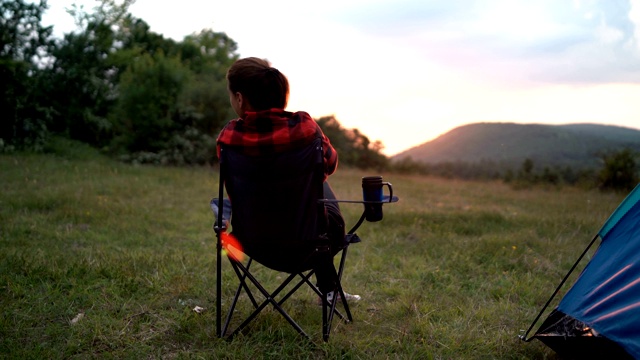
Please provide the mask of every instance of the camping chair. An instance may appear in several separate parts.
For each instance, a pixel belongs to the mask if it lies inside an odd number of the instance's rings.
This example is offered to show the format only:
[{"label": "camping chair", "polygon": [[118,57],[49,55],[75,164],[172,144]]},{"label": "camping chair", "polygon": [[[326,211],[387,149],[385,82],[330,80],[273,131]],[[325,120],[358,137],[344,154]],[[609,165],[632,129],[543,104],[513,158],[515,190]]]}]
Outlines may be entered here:
[{"label": "camping chair", "polygon": [[[311,339],[283,308],[283,304],[300,288],[306,284],[320,297],[322,305],[322,339],[328,341],[334,314],[346,322],[353,321],[341,282],[348,246],[361,241],[355,232],[364,221],[367,208],[372,204],[380,206],[381,202],[395,202],[399,199],[391,194],[379,202],[349,201],[325,199],[323,192],[324,170],[321,139],[316,139],[312,144],[299,150],[265,156],[246,156],[232,147],[222,146],[220,152],[220,171],[219,196],[211,201],[211,206],[216,216],[214,227],[217,237],[216,336],[230,339],[244,329],[269,304],[285,318],[298,333]],[[339,202],[364,203],[365,211],[352,229],[345,234],[343,229],[340,233],[342,243],[338,248],[332,246],[336,239],[332,239],[328,225],[330,204]],[[240,282],[222,326],[222,270],[221,265],[224,252]],[[270,293],[251,272],[254,260],[269,269],[289,274],[279,287]],[[246,294],[254,310],[243,322],[226,336],[242,292]],[[334,282],[315,285],[309,279],[318,271]],[[341,251],[339,266],[336,272],[333,259]],[[235,248],[239,248],[248,259],[243,260]],[[341,302],[344,314],[337,309],[337,302]],[[233,232],[227,233],[230,223]],[[229,199],[224,198],[225,188]],[[237,239],[237,245],[230,240]]]}]

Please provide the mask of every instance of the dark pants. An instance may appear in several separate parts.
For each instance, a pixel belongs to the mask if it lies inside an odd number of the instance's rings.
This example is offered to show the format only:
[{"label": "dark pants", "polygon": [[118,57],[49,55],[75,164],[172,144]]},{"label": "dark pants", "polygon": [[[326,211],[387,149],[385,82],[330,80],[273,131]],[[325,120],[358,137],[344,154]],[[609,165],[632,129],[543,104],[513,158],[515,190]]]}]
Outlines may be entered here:
[{"label": "dark pants", "polygon": [[[340,211],[338,203],[327,203],[325,206],[327,210],[328,222],[327,234],[331,242],[331,254],[315,268],[316,272],[316,278],[318,286],[323,293],[335,290],[337,283],[337,273],[333,261],[333,256],[345,247],[345,223]],[[328,182],[323,183],[324,193],[325,199],[337,199]]]}]

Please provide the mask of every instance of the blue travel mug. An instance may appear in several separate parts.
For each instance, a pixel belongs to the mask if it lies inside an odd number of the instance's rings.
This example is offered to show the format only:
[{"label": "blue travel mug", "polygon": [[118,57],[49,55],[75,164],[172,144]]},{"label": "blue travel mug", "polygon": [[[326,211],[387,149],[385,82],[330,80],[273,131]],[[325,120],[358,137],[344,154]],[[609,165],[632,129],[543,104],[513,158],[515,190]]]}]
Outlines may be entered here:
[{"label": "blue travel mug", "polygon": [[372,222],[380,221],[383,217],[382,205],[383,203],[383,186],[388,186],[390,193],[390,199],[391,199],[393,191],[390,183],[382,181],[382,176],[368,176],[362,178],[363,197],[365,210],[365,220]]}]

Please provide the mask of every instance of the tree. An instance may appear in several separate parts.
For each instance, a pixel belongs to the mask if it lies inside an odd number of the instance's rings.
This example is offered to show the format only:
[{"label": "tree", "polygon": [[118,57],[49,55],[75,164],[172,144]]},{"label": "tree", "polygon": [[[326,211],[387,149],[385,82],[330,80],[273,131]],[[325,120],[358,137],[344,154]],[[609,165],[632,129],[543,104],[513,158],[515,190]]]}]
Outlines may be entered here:
[{"label": "tree", "polygon": [[102,0],[91,14],[75,7],[70,11],[81,31],[65,35],[56,53],[51,83],[65,90],[51,93],[57,109],[61,110],[52,126],[56,131],[91,144],[107,148],[133,161],[182,163],[209,162],[204,153],[214,157],[215,142],[213,137],[229,118],[228,96],[225,83],[226,70],[237,58],[236,43],[225,34],[206,30],[186,37],[184,41],[178,42],[151,31],[147,23],[128,14],[128,6],[134,1],[128,0],[119,5],[113,0]]},{"label": "tree", "polygon": [[46,55],[47,47],[51,45],[50,35],[51,37],[52,27],[43,27],[40,23],[43,12],[48,8],[46,0],[41,0],[39,4],[27,3],[23,0],[1,0],[0,5],[0,12],[3,16],[0,20],[0,59],[17,61],[31,64],[35,57]]},{"label": "tree", "polygon": [[341,163],[365,169],[369,168],[384,169],[388,167],[389,161],[387,157],[380,153],[383,147],[382,143],[377,141],[372,144],[368,138],[357,129],[348,130],[343,128],[334,116],[327,116],[316,120],[321,129],[330,140],[332,144],[339,154]]},{"label": "tree", "polygon": [[126,68],[127,60],[120,56],[113,56],[122,49],[127,26],[132,21],[127,9],[134,0],[125,0],[120,6],[112,0],[102,0],[91,14],[81,8],[73,7],[69,12],[74,18],[79,31],[65,34],[52,54],[55,59],[52,68],[48,74],[48,90],[51,107],[57,109],[48,127],[53,131],[68,137],[86,142],[95,146],[103,146],[109,143],[113,135],[113,126],[108,117],[115,103],[120,73]]},{"label": "tree", "polygon": [[182,60],[189,65],[192,70],[196,73],[211,72],[215,71],[218,76],[216,80],[221,81],[225,80],[226,71],[238,57],[236,53],[237,49],[237,43],[230,38],[225,33],[215,32],[209,29],[204,29],[198,33],[186,36],[182,44],[181,51]]},{"label": "tree", "polygon": [[53,43],[50,39],[52,28],[41,26],[41,15],[47,8],[46,0],[41,0],[39,4],[27,3],[23,0],[1,0],[0,5],[0,88],[0,123],[0,151],[7,151],[13,148],[26,148],[38,150],[42,147],[47,135],[46,120],[50,113],[50,109],[44,106],[39,101],[44,97],[40,91],[40,60],[47,56]]},{"label": "tree", "polygon": [[532,159],[526,158],[523,162],[521,168],[518,172],[517,177],[518,181],[522,183],[526,183],[530,184],[535,182],[535,176],[533,172],[534,167],[534,163]]},{"label": "tree", "polygon": [[187,36],[180,46],[180,55],[184,64],[189,67],[194,74],[191,81],[187,86],[181,100],[181,107],[186,125],[191,126],[203,133],[213,135],[218,133],[230,118],[234,116],[233,111],[229,105],[229,98],[226,83],[226,71],[237,59],[237,44],[224,33],[217,33],[205,28],[200,33]]},{"label": "tree", "polygon": [[[160,46],[152,50],[143,46],[149,46],[151,40],[139,44],[135,41],[126,44],[125,48],[134,50],[134,60],[123,75],[119,87],[118,104],[113,121],[119,123],[119,136],[115,144],[117,149],[133,152],[130,161],[177,164],[211,163],[215,156],[215,136],[232,115],[228,100],[225,75],[228,68],[237,58],[236,43],[224,34],[208,30],[186,37],[184,41],[171,46],[151,34],[144,34],[145,28],[138,22],[136,26],[136,39],[150,39]],[[142,137],[132,137],[131,128],[150,130]],[[179,83],[169,84],[166,79],[182,79]],[[156,135],[152,143],[149,139],[151,135]]]},{"label": "tree", "polygon": [[154,56],[146,54],[136,59],[122,76],[119,86],[119,96],[113,119],[118,137],[117,142],[120,148],[129,152],[157,152],[166,147],[174,132],[178,130],[178,124],[174,120],[178,113],[178,99],[189,79],[190,73],[177,58],[168,58],[161,54]]},{"label": "tree", "polygon": [[632,190],[638,183],[640,179],[638,175],[638,167],[634,157],[638,156],[630,149],[625,149],[620,151],[609,154],[605,154],[601,156],[604,166],[599,173],[598,179],[599,183],[599,188],[605,190],[628,191]]}]

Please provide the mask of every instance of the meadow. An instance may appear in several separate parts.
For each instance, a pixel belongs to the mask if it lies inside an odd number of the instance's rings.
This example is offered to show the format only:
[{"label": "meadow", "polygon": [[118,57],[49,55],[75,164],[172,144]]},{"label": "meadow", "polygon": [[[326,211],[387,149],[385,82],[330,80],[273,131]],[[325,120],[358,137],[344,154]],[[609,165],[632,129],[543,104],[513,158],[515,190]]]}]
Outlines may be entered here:
[{"label": "meadow", "polygon": [[[536,340],[526,344],[519,339],[575,260],[625,195],[569,188],[513,188],[500,182],[475,182],[381,173],[392,185],[401,202],[384,207],[385,217],[381,222],[364,224],[358,232],[363,241],[350,247],[343,284],[347,291],[363,297],[351,307],[355,321],[348,325],[336,320],[329,343],[320,341],[320,310],[312,293],[303,291],[290,301],[291,311],[317,343],[306,342],[276,313],[270,310],[258,317],[248,331],[227,342],[215,336],[215,242],[209,200],[217,194],[217,169],[138,166],[119,163],[78,145],[49,154],[13,154],[0,156],[0,358],[15,359],[101,358],[226,359],[264,358],[345,359],[556,359],[555,353]],[[340,198],[360,199],[360,177],[375,173],[342,168],[330,179]],[[360,216],[361,205],[345,204],[341,207],[350,225]],[[224,294],[229,296],[235,291],[231,268],[225,261]],[[201,314],[193,310],[197,305],[205,309]]]}]

